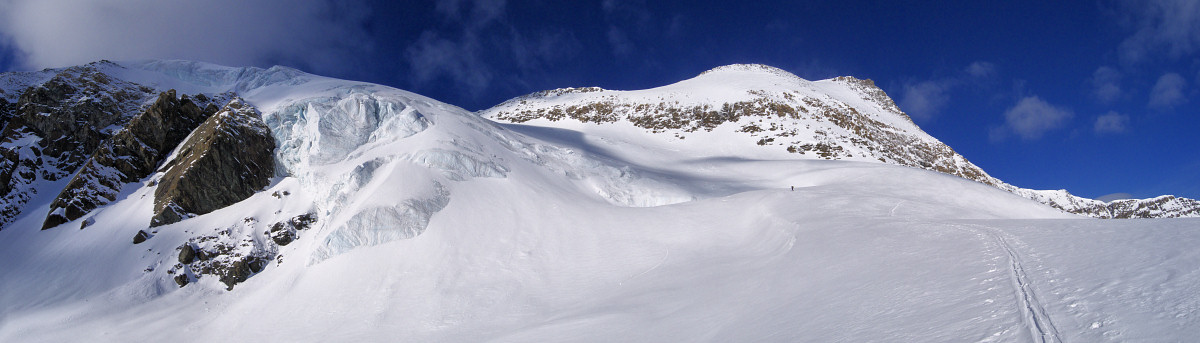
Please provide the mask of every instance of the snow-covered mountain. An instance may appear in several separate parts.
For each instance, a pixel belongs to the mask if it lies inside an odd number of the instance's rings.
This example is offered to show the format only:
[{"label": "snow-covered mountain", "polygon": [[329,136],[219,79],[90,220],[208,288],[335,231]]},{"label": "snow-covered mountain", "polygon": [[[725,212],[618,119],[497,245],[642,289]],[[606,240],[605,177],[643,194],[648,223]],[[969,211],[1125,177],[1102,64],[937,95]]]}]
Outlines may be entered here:
[{"label": "snow-covered mountain", "polygon": [[810,82],[766,66],[728,66],[671,86],[645,91],[560,90],[513,100],[480,115],[400,89],[306,74],[290,68],[234,68],[187,61],[101,62],[84,66],[0,75],[4,115],[0,168],[5,193],[0,251],[0,341],[65,341],[82,337],[102,341],[730,341],[1044,341],[1179,340],[1200,333],[1198,219],[1099,221],[1072,215],[996,188],[985,173],[915,126],[870,82],[849,78]]},{"label": "snow-covered mountain", "polygon": [[936,171],[984,183],[1068,212],[1100,218],[1156,218],[1200,216],[1200,201],[1170,196],[1105,202],[1074,196],[1063,190],[1030,190],[1011,185],[991,176],[943,143],[922,131],[898,108],[890,97],[870,80],[845,77],[810,82],[780,69],[762,65],[728,65],[707,71],[694,78],[658,88],[633,91],[613,91],[592,87],[549,90],[516,98],[481,112],[485,116],[494,120],[547,127],[567,128],[602,137],[610,130],[645,131],[650,141],[677,141],[669,144],[687,149],[710,151],[737,157],[758,156],[766,158],[811,158],[885,162]]}]

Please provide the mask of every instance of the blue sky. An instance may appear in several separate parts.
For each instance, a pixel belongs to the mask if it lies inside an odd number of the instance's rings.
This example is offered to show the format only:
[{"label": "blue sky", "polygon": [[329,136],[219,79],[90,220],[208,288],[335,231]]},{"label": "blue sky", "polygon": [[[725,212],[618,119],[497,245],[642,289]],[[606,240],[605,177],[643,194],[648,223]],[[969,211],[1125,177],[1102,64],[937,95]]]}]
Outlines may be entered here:
[{"label": "blue sky", "polygon": [[1200,2],[1195,0],[1003,1],[898,2],[848,1],[711,2],[599,1],[590,2],[475,0],[435,1],[216,0],[201,2],[42,0],[0,0],[0,72],[78,64],[99,59],[181,58],[233,65],[287,65],[318,74],[385,84],[413,91],[472,110],[482,109],[512,97],[544,89],[579,86],[630,89],[650,88],[688,78],[715,66],[734,63],[762,63],[782,68],[810,80],[846,75],[874,79],[925,129],[995,176],[1021,187],[1066,190],[1089,198],[1124,192],[1138,198],[1170,193],[1200,199],[1200,62]]}]

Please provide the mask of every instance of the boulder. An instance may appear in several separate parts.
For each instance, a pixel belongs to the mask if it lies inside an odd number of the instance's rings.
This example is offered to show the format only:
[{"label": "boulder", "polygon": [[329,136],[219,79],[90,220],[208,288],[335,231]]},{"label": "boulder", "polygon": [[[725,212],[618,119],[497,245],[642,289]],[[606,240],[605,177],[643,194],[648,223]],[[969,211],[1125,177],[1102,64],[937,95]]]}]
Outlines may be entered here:
[{"label": "boulder", "polygon": [[139,230],[138,232],[133,239],[133,244],[139,244],[146,241],[147,240],[152,236],[144,230]]},{"label": "boulder", "polygon": [[180,252],[178,256],[178,261],[182,264],[186,265],[192,263],[196,258],[197,253],[195,249],[191,244],[186,243],[180,247]]}]

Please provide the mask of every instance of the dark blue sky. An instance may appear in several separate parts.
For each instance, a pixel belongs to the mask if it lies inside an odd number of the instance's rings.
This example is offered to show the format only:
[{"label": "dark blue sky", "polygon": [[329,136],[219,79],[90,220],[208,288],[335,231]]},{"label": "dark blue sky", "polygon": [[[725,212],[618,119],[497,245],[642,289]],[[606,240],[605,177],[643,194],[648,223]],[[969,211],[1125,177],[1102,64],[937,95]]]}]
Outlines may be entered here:
[{"label": "dark blue sky", "polygon": [[812,80],[842,75],[874,79],[925,129],[995,176],[1019,186],[1040,189],[1065,189],[1088,198],[1123,192],[1139,198],[1171,193],[1200,199],[1200,109],[1200,5],[1195,0],[1003,1],[896,2],[846,1],[712,2],[599,1],[591,2],[474,0],[416,1],[216,0],[198,5],[139,0],[66,11],[54,7],[80,4],[65,0],[23,0],[1,5],[0,70],[19,70],[82,63],[96,59],[175,58],[201,60],[230,65],[288,65],[319,74],[393,85],[476,111],[515,96],[557,87],[596,86],[612,89],[645,89],[688,78],[712,67],[734,63],[761,63],[776,66]]}]

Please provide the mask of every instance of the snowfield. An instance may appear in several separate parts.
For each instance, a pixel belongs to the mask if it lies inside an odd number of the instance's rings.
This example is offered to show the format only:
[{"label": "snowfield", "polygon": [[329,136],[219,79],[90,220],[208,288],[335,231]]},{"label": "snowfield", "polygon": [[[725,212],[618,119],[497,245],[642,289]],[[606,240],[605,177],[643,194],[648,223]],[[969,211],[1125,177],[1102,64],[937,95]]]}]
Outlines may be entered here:
[{"label": "snowfield", "polygon": [[[429,98],[388,87],[316,77],[285,68],[257,69],[161,61],[129,63],[114,71],[132,82],[188,93],[235,91],[261,111],[276,140],[277,176],[269,188],[231,207],[158,228],[146,242],[134,245],[131,238],[149,226],[158,174],[124,188],[116,201],[79,220],[46,231],[39,230],[54,194],[40,193],[26,213],[0,234],[0,341],[360,341],[597,341],[1028,342],[1187,341],[1200,333],[1200,219],[1098,220],[1071,215],[981,183],[924,170],[880,163],[779,158],[768,154],[741,154],[733,147],[713,148],[721,130],[674,140],[617,125],[601,127],[499,124]],[[203,234],[275,257],[265,269],[231,289],[207,275],[181,288],[172,279],[182,244]],[[308,212],[318,221],[287,246],[274,246],[263,234],[270,225]]]}]

